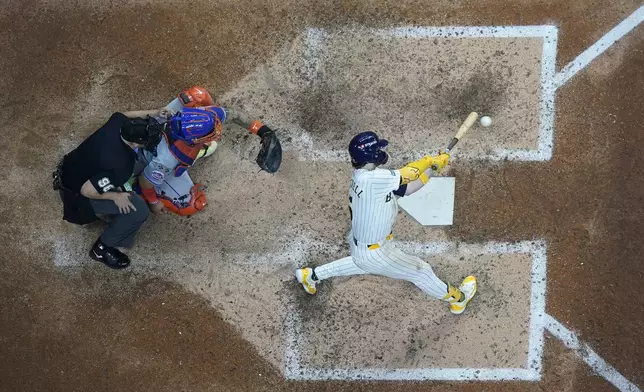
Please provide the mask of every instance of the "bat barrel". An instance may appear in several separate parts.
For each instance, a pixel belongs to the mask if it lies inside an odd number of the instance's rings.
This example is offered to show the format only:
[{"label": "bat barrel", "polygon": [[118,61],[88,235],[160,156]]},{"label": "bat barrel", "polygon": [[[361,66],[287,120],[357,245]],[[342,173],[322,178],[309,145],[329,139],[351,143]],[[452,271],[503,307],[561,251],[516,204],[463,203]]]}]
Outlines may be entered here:
[{"label": "bat barrel", "polygon": [[451,141],[444,152],[450,152],[458,142],[478,119],[478,112],[471,112],[466,119],[459,128],[456,134]]}]

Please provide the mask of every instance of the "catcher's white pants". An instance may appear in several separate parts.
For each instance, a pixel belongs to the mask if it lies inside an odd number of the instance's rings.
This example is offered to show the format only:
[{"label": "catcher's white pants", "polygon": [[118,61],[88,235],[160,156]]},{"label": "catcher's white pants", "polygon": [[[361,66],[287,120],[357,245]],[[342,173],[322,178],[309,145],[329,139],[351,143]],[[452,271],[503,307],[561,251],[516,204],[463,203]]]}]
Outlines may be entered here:
[{"label": "catcher's white pants", "polygon": [[194,184],[187,171],[185,171],[181,176],[177,177],[173,175],[166,176],[163,183],[159,186],[155,186],[156,194],[163,195],[172,199],[179,199],[183,202],[189,203],[191,197],[190,192]]},{"label": "catcher's white pants", "polygon": [[[194,185],[194,183],[189,174],[188,169],[179,176],[170,175],[166,176],[163,183],[159,186],[155,186],[156,193],[160,195],[164,195],[174,200],[179,200],[184,203],[189,203],[191,199],[191,191]],[[212,144],[205,156],[200,156],[195,162],[208,157],[213,154],[217,146],[215,142]]]},{"label": "catcher's white pants", "polygon": [[346,276],[368,274],[379,275],[411,282],[428,295],[438,299],[443,299],[447,293],[448,288],[447,284],[437,277],[428,263],[416,256],[408,255],[392,246],[390,241],[384,241],[381,246],[376,249],[368,249],[368,244],[355,243],[350,239],[351,252],[350,256],[325,264],[314,269],[317,279],[322,280],[338,276]]},{"label": "catcher's white pants", "polygon": [[[155,187],[156,195],[163,195],[173,200],[179,199],[183,202],[188,203],[191,198],[191,190],[194,185],[194,183],[187,170],[181,175],[176,177],[172,174],[165,176],[164,181],[161,185]],[[142,173],[145,167],[149,162],[148,156],[147,158],[139,158],[136,162],[132,181]]]}]

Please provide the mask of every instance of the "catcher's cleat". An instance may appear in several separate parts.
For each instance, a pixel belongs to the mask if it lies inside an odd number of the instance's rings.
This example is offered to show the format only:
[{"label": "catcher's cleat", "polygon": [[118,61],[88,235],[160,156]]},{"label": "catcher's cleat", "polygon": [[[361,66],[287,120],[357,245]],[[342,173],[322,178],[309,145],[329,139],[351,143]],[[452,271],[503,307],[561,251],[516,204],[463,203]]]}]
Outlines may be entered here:
[{"label": "catcher's cleat", "polygon": [[450,309],[451,313],[455,314],[459,314],[463,313],[466,307],[475,294],[477,290],[477,282],[475,276],[467,276],[463,281],[459,288],[462,294],[462,297],[460,301],[456,301],[450,302]]},{"label": "catcher's cleat", "polygon": [[295,275],[297,279],[302,285],[305,291],[310,294],[314,295],[317,291],[315,285],[316,285],[316,281],[312,279],[313,270],[310,268],[303,268],[297,270]]}]

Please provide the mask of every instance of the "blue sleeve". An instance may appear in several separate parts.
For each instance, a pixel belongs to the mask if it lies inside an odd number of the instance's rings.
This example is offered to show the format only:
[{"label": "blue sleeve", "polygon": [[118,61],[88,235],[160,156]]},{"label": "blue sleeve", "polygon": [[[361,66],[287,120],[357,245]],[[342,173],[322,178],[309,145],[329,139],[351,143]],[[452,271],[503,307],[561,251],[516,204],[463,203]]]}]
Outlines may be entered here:
[{"label": "blue sleeve", "polygon": [[407,188],[407,184],[403,184],[405,185],[401,185],[397,190],[393,191],[394,194],[401,197],[405,196],[405,195]]}]

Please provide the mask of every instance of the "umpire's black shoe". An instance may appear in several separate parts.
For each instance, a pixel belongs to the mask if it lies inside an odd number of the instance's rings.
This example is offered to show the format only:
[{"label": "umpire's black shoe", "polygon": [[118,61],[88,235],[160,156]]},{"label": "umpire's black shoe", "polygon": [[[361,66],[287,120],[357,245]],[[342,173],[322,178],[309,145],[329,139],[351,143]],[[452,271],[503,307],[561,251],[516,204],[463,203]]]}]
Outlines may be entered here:
[{"label": "umpire's black shoe", "polygon": [[103,263],[111,268],[118,269],[126,268],[130,264],[130,260],[128,256],[117,249],[112,247],[107,246],[101,242],[100,237],[95,243],[89,253],[90,257],[95,260]]}]

